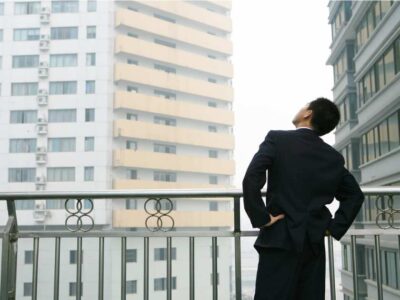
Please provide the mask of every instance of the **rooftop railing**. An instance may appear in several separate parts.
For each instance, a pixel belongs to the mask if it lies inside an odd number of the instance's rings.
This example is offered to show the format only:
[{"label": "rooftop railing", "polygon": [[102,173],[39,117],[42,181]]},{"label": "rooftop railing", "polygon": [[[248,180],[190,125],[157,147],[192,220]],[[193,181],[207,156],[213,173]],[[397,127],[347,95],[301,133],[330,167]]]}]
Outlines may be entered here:
[{"label": "rooftop railing", "polygon": [[[126,254],[128,237],[138,237],[143,238],[143,300],[149,300],[149,239],[153,237],[165,237],[167,242],[166,253],[166,300],[172,300],[172,238],[179,237],[188,238],[189,256],[188,268],[189,292],[186,299],[195,300],[195,239],[201,237],[211,237],[212,300],[218,299],[218,254],[217,250],[218,238],[229,237],[234,239],[234,299],[239,300],[242,296],[241,237],[257,236],[259,230],[242,230],[240,220],[242,191],[237,189],[215,190],[137,190],[133,191],[117,190],[94,192],[38,192],[26,193],[20,192],[0,193],[0,200],[7,201],[8,219],[3,229],[2,244],[0,300],[16,299],[17,271],[17,249],[18,239],[25,238],[33,238],[32,289],[31,298],[37,300],[38,290],[39,243],[41,238],[54,238],[54,264],[53,299],[60,299],[60,243],[63,238],[77,238],[77,257],[75,295],[76,299],[81,300],[82,264],[82,238],[98,238],[99,253],[97,287],[98,285],[98,300],[104,300],[104,277],[104,239],[110,237],[120,238],[121,244],[121,299],[126,300],[127,259]],[[359,299],[359,282],[357,273],[356,246],[357,237],[373,236],[374,242],[377,290],[376,299],[383,300],[382,275],[380,249],[381,245],[380,236],[392,235],[397,238],[400,248],[399,221],[400,210],[395,208],[396,197],[400,194],[400,188],[394,187],[364,187],[363,192],[368,196],[374,196],[377,213],[374,224],[375,228],[361,229],[350,229],[346,235],[351,241],[352,271],[354,300]],[[161,209],[161,201],[167,201],[172,205],[171,198],[233,198],[233,228],[213,230],[195,231],[173,230],[175,224],[173,218],[170,214],[171,209]],[[107,199],[127,199],[136,198],[147,199],[144,203],[144,209],[148,216],[144,225],[145,231],[113,230],[98,230],[91,215],[95,202]],[[19,231],[15,206],[17,200],[65,199],[65,209],[68,215],[64,221],[65,229],[57,231],[50,230],[26,231]],[[328,236],[327,240],[331,299],[336,299],[336,292],[333,247],[332,237]],[[89,208],[83,209],[83,202],[87,198],[90,204]],[[155,203],[150,210],[147,205],[150,201]],[[74,199],[74,206],[68,203]],[[381,206],[382,201],[386,203],[385,207]]]}]

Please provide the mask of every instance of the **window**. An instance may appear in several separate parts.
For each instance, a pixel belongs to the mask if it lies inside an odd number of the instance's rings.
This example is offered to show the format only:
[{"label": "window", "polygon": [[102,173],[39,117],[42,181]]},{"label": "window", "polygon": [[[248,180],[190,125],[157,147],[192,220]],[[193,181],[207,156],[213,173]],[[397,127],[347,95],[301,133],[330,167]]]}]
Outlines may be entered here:
[{"label": "window", "polygon": [[347,55],[346,48],[339,57],[333,66],[334,70],[334,81],[337,82],[344,74],[347,69]]},{"label": "window", "polygon": [[137,143],[136,141],[128,140],[126,142],[126,149],[128,149],[136,151],[137,149]]},{"label": "window", "polygon": [[[77,264],[77,250],[70,250],[69,253],[69,263],[72,264]],[[81,265],[83,262],[83,250],[81,253]]]},{"label": "window", "polygon": [[30,41],[39,40],[40,33],[40,29],[38,28],[22,28],[18,29],[14,29],[14,41]]},{"label": "window", "polygon": [[32,153],[36,152],[36,139],[32,138],[27,138],[23,139],[10,139],[9,148],[9,153]]},{"label": "window", "polygon": [[366,248],[366,258],[367,262],[366,266],[367,270],[366,271],[366,275],[368,279],[374,280],[376,279],[375,258],[375,253],[374,249],[368,248]]},{"label": "window", "polygon": [[209,211],[218,211],[218,201],[210,201],[209,204]]},{"label": "window", "polygon": [[[31,250],[25,250],[24,253],[24,263],[27,264],[33,264],[33,251]],[[16,202],[18,202],[17,200]]]},{"label": "window", "polygon": [[55,82],[50,82],[50,94],[53,95],[73,94],[76,94],[77,92],[77,82],[75,81],[57,81]]},{"label": "window", "polygon": [[[167,278],[155,278],[154,281],[154,291],[162,291],[166,290],[167,286]],[[172,289],[176,289],[177,284],[176,283],[176,278],[175,276],[171,278],[171,283]]]},{"label": "window", "polygon": [[87,108],[86,110],[85,108],[85,122],[94,122],[95,120],[95,109],[91,108]]},{"label": "window", "polygon": [[85,137],[84,144],[84,148],[86,153],[87,152],[94,151],[94,137]]},{"label": "window", "polygon": [[344,270],[350,271],[352,270],[351,259],[351,252],[350,245],[346,244],[342,244],[342,262],[342,266]]},{"label": "window", "polygon": [[58,0],[54,1],[54,0],[52,2],[52,12],[55,13],[74,13],[79,11],[79,1],[77,0]]},{"label": "window", "polygon": [[385,83],[388,83],[392,81],[395,76],[394,54],[394,48],[392,47],[390,47],[384,55],[384,59],[385,77]]},{"label": "window", "polygon": [[15,68],[34,68],[38,67],[39,63],[39,55],[19,55],[17,56],[13,56],[12,59],[12,67]]},{"label": "window", "polygon": [[157,202],[153,202],[154,206],[154,210],[164,210],[169,211],[176,210],[176,200],[172,200],[171,202],[167,201],[160,201],[159,204]]},{"label": "window", "polygon": [[171,100],[176,100],[176,94],[168,92],[158,90],[154,90],[154,94],[159,97],[160,97]]},{"label": "window", "polygon": [[47,180],[50,182],[60,182],[75,181],[75,168],[73,167],[51,167],[47,168]]},{"label": "window", "polygon": [[24,297],[28,297],[32,295],[32,282],[24,282],[23,287],[23,293]]},{"label": "window", "polygon": [[16,15],[20,15],[39,14],[40,12],[40,8],[41,6],[39,1],[35,2],[18,2],[14,3],[14,14]]},{"label": "window", "polygon": [[138,65],[138,61],[136,60],[135,60],[128,58],[127,60],[127,64],[134,65]]},{"label": "window", "polygon": [[389,144],[388,127],[387,120],[385,120],[379,125],[379,129],[380,147],[380,154],[383,155],[389,152]]},{"label": "window", "polygon": [[176,173],[168,172],[155,171],[153,177],[154,181],[159,181],[172,182],[176,182]]},{"label": "window", "polygon": [[84,181],[94,181],[94,167],[84,167]]},{"label": "window", "polygon": [[97,0],[88,0],[87,5],[87,11],[90,12],[95,12],[97,9]]},{"label": "window", "polygon": [[162,144],[154,144],[154,152],[165,153],[167,153],[176,154],[176,146],[172,145]]},{"label": "window", "polygon": [[154,39],[154,42],[157,44],[165,46],[172,48],[176,48],[176,44],[174,43],[159,39]]},{"label": "window", "polygon": [[385,273],[383,276],[384,280],[385,279],[382,283],[395,289],[399,288],[399,279],[398,266],[397,253],[394,251],[385,250],[387,251],[384,251],[384,259],[383,263],[385,264],[384,270],[385,268]]},{"label": "window", "polygon": [[213,108],[217,107],[217,106],[216,102],[210,101],[208,103],[209,108],[210,107],[215,107]]},{"label": "window", "polygon": [[36,82],[22,82],[20,83],[12,83],[11,90],[11,95],[14,96],[27,96],[36,95],[37,93],[38,87],[38,83]]},{"label": "window", "polygon": [[55,110],[49,110],[49,123],[55,123],[72,122],[76,122],[76,109],[57,109]]},{"label": "window", "polygon": [[48,141],[48,151],[51,152],[75,152],[76,150],[76,139],[74,138],[49,138]]},{"label": "window", "polygon": [[8,171],[8,182],[35,182],[36,170],[35,168],[9,168]]},{"label": "window", "polygon": [[162,117],[155,116],[154,119],[154,123],[159,124],[165,125],[166,126],[176,126],[176,120],[174,119]]},{"label": "window", "polygon": [[[154,261],[166,261],[167,259],[167,248],[155,248],[154,251]],[[172,260],[176,260],[176,247],[171,247],[171,258]]]},{"label": "window", "polygon": [[50,55],[50,67],[69,67],[76,66],[78,65],[77,60],[77,54],[52,54],[54,55]]},{"label": "window", "polygon": [[35,200],[18,200],[20,201],[15,201],[15,206],[16,210],[33,210],[35,205]]},{"label": "window", "polygon": [[128,32],[127,34],[129,37],[138,38],[138,34],[132,33],[133,32]]},{"label": "window", "polygon": [[208,82],[213,83],[217,83],[217,80],[214,78],[208,78]]},{"label": "window", "polygon": [[86,66],[95,66],[96,64],[96,53],[87,53],[86,56]]},{"label": "window", "polygon": [[126,201],[125,205],[126,209],[137,209],[138,206],[137,199],[126,199]]},{"label": "window", "polygon": [[213,125],[209,125],[208,127],[208,131],[211,132],[215,132],[213,133],[217,132],[217,127]]},{"label": "window", "polygon": [[137,280],[128,280],[126,283],[126,294],[136,294],[137,292]]},{"label": "window", "polygon": [[138,88],[130,85],[128,85],[126,89],[128,92],[133,92],[137,93],[138,92]]},{"label": "window", "polygon": [[155,64],[154,67],[157,70],[163,71],[167,73],[171,73],[175,74],[176,73],[176,69],[171,67],[165,66],[166,65]]},{"label": "window", "polygon": [[218,158],[218,151],[216,150],[211,150],[207,151],[209,152],[209,158]]},{"label": "window", "polygon": [[[77,286],[76,282],[70,282],[69,285],[69,296],[76,296],[76,290]],[[80,285],[81,297],[83,294],[83,286],[82,281]]]},{"label": "window", "polygon": [[397,112],[393,114],[388,118],[389,139],[389,149],[390,151],[398,147],[399,145],[399,112]]},{"label": "window", "polygon": [[87,39],[95,39],[96,37],[96,26],[87,26],[87,31],[86,29],[87,33]]},{"label": "window", "polygon": [[78,38],[78,27],[54,27],[52,28],[51,29],[51,39],[54,40],[76,39]]},{"label": "window", "polygon": [[158,18],[165,21],[172,23],[176,23],[176,21],[172,18],[168,17],[158,14],[154,13],[154,17]]},{"label": "window", "polygon": [[400,37],[398,37],[395,43],[395,54],[396,70],[396,74],[400,72]]},{"label": "window", "polygon": [[129,113],[126,114],[126,119],[128,120],[132,120],[137,121],[138,119],[138,118],[137,114]]},{"label": "window", "polygon": [[214,184],[214,185],[218,184],[218,177],[214,175],[210,175],[209,178],[209,184]]},{"label": "window", "polygon": [[86,94],[94,94],[95,92],[95,81],[93,80],[87,80],[86,83]]},{"label": "window", "polygon": [[21,124],[36,123],[37,121],[37,111],[33,110],[25,110],[23,111],[10,111],[10,123],[13,124]]},{"label": "window", "polygon": [[137,249],[127,249],[126,252],[126,262],[137,262]]}]

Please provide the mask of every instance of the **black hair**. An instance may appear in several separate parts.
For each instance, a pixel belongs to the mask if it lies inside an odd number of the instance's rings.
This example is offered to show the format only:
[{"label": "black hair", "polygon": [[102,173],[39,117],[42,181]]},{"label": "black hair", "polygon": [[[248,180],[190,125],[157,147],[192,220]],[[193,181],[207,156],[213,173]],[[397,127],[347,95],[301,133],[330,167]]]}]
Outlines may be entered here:
[{"label": "black hair", "polygon": [[321,136],[326,134],[333,130],[337,125],[340,119],[340,113],[338,107],[331,101],[325,98],[317,98],[317,99],[309,103],[308,109],[312,111],[311,125],[320,137]]}]

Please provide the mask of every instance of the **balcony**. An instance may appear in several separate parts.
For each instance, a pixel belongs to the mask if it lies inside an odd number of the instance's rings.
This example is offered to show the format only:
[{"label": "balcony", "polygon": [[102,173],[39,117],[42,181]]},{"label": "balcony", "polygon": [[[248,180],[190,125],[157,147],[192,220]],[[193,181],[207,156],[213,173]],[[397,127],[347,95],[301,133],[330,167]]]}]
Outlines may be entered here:
[{"label": "balcony", "polygon": [[[167,300],[176,299],[172,275],[178,267],[187,282],[186,294],[178,299],[218,299],[224,292],[218,279],[223,256],[218,255],[218,250],[224,239],[230,239],[232,243],[232,276],[233,282],[230,299],[242,299],[242,282],[241,243],[244,238],[257,236],[258,230],[242,230],[240,219],[242,191],[233,189],[173,190],[139,190],[134,191],[126,190],[117,191],[77,192],[41,192],[25,193],[19,192],[1,193],[0,198],[7,203],[8,220],[3,228],[0,299],[16,299],[17,286],[21,286],[20,277],[28,278],[31,282],[30,298],[35,299],[47,292],[45,299],[60,299],[61,292],[65,294],[66,278],[64,273],[73,272],[75,283],[69,289],[75,299],[82,299],[82,284],[89,282],[96,288],[84,291],[86,299],[111,299],[107,293],[112,285],[114,293],[112,299],[130,299],[127,293],[128,277],[134,273],[141,277],[137,297],[147,300],[150,298],[150,275],[162,268],[166,275],[166,288],[164,292]],[[344,287],[357,299],[365,297],[365,291],[375,286],[368,298],[381,300],[390,299],[389,294],[394,292],[383,283],[382,258],[379,254],[383,243],[389,242],[396,244],[400,239],[399,233],[400,225],[399,219],[395,216],[399,211],[394,203],[400,193],[400,188],[391,187],[377,188],[363,188],[365,195],[376,198],[376,219],[367,226],[355,221],[355,229],[351,228],[344,238],[350,241],[351,266],[347,271],[341,270],[342,274],[352,280],[352,284]],[[65,209],[65,220],[60,219],[58,228],[32,230],[33,226],[26,230],[18,224],[15,203],[24,200],[40,200],[46,198],[50,202],[63,200]],[[188,198],[230,198],[233,203],[229,211],[204,212],[196,216],[192,212],[184,217],[184,212],[172,211],[172,205],[169,210],[161,201],[171,202],[171,199],[186,199]],[[144,211],[124,211],[114,210],[115,230],[101,224],[96,224],[92,215],[96,203],[109,200],[127,199],[144,199]],[[376,282],[366,279],[359,265],[356,248],[368,236],[373,238],[374,260],[376,267]],[[25,240],[31,241],[32,251],[28,258],[32,265],[28,273],[17,268],[17,245]],[[333,239],[329,235],[326,239],[328,250],[330,299],[336,299],[336,292],[333,245]],[[165,259],[155,267],[150,268],[150,245],[160,244],[160,240],[165,242],[166,250]],[[199,264],[200,259],[198,249],[201,239],[209,239],[211,258],[208,265]],[[186,251],[184,268],[172,262],[175,257],[172,245],[180,239]],[[200,277],[203,268],[211,270],[211,290],[198,289],[196,282]],[[140,245],[140,262],[132,269],[128,263],[132,257],[128,255],[128,248],[133,244]],[[68,240],[74,242],[74,255],[70,256],[70,264],[64,265],[61,273],[61,261],[66,253],[63,247]],[[196,231],[183,229],[194,224],[198,226],[219,226],[219,229],[207,229]],[[112,269],[105,263],[109,261],[109,254],[116,255],[117,259],[113,261]],[[39,207],[45,219],[49,213],[47,207]],[[93,278],[84,275],[88,269],[97,273]],[[194,222],[182,224],[182,230],[176,230],[174,225],[180,222]],[[142,226],[143,230],[131,231],[129,226]],[[385,209],[379,205],[379,199],[388,203]],[[44,264],[51,271],[47,274],[42,274]],[[108,238],[113,240],[111,251]],[[83,256],[83,248],[86,255],[89,250],[91,255]],[[136,219],[138,213],[142,218]]]}]

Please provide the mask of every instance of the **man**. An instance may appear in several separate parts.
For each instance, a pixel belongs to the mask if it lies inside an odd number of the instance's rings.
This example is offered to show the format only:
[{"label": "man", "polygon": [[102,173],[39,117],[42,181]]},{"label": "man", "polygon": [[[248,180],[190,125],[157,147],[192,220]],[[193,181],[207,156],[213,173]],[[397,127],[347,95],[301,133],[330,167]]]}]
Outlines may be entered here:
[{"label": "man", "polygon": [[[341,239],[353,222],[364,200],[364,196],[357,182],[345,167],[343,156],[320,138],[334,129],[339,122],[340,114],[336,105],[328,99],[318,98],[299,110],[292,122],[297,130],[279,131],[269,131],[249,165],[243,180],[243,189],[244,207],[253,227],[260,230],[254,246],[259,255],[259,260],[256,281],[255,300],[322,300],[325,296],[325,252],[324,235],[331,235],[337,240]],[[326,205],[332,202],[335,197],[340,203],[333,219]],[[266,199],[266,206],[261,195],[261,190],[266,182],[266,170],[268,170],[268,179]]]}]

